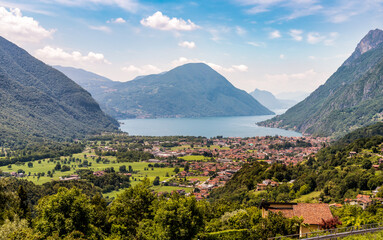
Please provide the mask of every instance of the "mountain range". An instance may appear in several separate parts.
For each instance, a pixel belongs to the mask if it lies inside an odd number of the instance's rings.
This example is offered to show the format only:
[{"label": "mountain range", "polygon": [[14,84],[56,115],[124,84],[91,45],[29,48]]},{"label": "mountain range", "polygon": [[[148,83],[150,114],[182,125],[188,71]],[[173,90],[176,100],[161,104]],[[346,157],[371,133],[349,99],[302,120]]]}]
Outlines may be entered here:
[{"label": "mountain range", "polygon": [[300,132],[321,136],[326,136],[339,137],[355,129],[383,120],[383,31],[379,29],[371,31],[361,40],[352,54],[327,81],[303,101],[291,108],[284,114],[277,116],[272,119],[259,123],[259,125],[283,128],[296,130]]},{"label": "mountain range", "polygon": [[275,97],[272,93],[264,90],[256,89],[248,94],[252,96],[259,102],[266,107],[273,110],[282,109],[287,109],[299,102],[297,101],[285,99],[279,99]]},{"label": "mountain range", "polygon": [[118,127],[118,122],[110,117],[103,113],[96,101],[92,98],[90,94],[77,84],[60,72],[35,58],[19,47],[0,36],[0,105],[1,109],[0,114],[0,143],[23,141],[29,139],[53,139],[60,140],[83,136],[87,134],[100,133],[104,131],[115,131]]},{"label": "mountain range", "polygon": [[90,92],[95,99],[100,103],[101,107],[105,112],[118,119],[135,118],[198,117],[233,116],[268,115],[275,114],[262,105],[256,100],[244,91],[236,88],[226,79],[207,65],[203,63],[190,63],[175,68],[167,72],[139,77],[131,81],[125,82],[115,82],[105,78],[83,70],[66,67],[54,66]]}]

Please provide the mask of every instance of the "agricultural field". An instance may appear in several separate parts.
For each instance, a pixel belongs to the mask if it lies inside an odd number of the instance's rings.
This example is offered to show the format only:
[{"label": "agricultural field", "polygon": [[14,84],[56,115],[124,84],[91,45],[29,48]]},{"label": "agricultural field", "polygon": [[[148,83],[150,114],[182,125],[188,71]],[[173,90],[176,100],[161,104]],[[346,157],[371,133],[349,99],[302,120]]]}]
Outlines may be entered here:
[{"label": "agricultural field", "polygon": [[[78,169],[88,169],[94,171],[98,171],[113,167],[116,172],[119,172],[119,167],[125,165],[127,169],[130,165],[133,170],[138,172],[132,174],[131,183],[132,186],[138,184],[140,180],[147,178],[152,182],[157,176],[160,177],[160,182],[170,178],[175,175],[174,168],[165,167],[165,168],[148,168],[148,162],[124,162],[118,163],[115,156],[102,156],[110,162],[104,163],[101,160],[99,163],[93,158],[85,156],[94,153],[88,151],[78,154],[73,154],[73,158],[79,159],[82,161],[87,160],[90,166],[86,167],[80,167],[81,162],[70,162],[64,165],[63,162],[69,157],[61,157],[60,160],[49,161],[49,159],[45,159],[36,161],[31,161],[32,167],[28,167],[28,163],[20,164],[14,164],[7,166],[1,166],[0,171],[5,172],[17,172],[20,170],[24,171],[27,176],[23,178],[40,185],[53,180],[57,180],[61,177],[69,176],[75,174]],[[70,167],[70,171],[55,171],[52,178],[48,176],[48,171],[52,172],[58,162],[60,162],[61,166],[66,165]],[[112,197],[115,197],[116,191],[104,195]],[[184,171],[181,167],[179,171]]]},{"label": "agricultural field", "polygon": [[188,161],[208,161],[212,159],[210,157],[206,157],[202,155],[186,155],[188,156],[179,157],[179,159],[182,159]]}]

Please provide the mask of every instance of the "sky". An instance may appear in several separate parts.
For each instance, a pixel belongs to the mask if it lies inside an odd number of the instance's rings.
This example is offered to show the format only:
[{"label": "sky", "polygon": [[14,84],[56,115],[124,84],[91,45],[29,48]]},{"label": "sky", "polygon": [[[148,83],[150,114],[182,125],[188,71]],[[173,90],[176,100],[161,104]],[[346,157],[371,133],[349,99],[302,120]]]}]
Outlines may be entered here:
[{"label": "sky", "polygon": [[224,76],[235,86],[248,92],[257,88],[277,94],[288,92],[311,92],[326,81],[351,54],[360,40],[372,29],[383,28],[383,0],[207,0],[193,1],[171,0],[15,0],[0,0],[0,35],[25,49],[32,55],[50,65],[59,65],[80,68],[102,75],[116,81],[129,81],[137,76],[163,72],[190,62],[204,62]]}]

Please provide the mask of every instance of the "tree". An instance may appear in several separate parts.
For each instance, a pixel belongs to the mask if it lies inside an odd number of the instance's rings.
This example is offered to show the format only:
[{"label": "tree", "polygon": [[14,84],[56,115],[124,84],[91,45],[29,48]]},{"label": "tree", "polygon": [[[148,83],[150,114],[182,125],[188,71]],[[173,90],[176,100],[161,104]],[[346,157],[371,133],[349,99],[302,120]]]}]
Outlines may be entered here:
[{"label": "tree", "polygon": [[367,169],[371,169],[372,165],[372,162],[370,160],[366,159],[362,162],[362,168]]},{"label": "tree", "polygon": [[336,216],[332,218],[327,220],[322,219],[322,223],[320,224],[319,225],[320,229],[323,230],[333,229],[337,227],[337,226],[342,224],[343,223],[339,220],[338,216]]},{"label": "tree", "polygon": [[28,166],[29,168],[33,168],[33,163],[32,162],[28,162]]},{"label": "tree", "polygon": [[128,172],[127,171],[126,167],[127,166],[123,165],[119,167],[119,172],[124,173]]},{"label": "tree", "polygon": [[25,218],[29,219],[30,217],[30,211],[28,205],[28,197],[26,192],[23,186],[21,185],[20,185],[18,190],[19,204],[20,216],[21,218]]},{"label": "tree", "polygon": [[60,162],[58,162],[55,167],[54,170],[59,171],[57,170],[61,170],[61,166]]},{"label": "tree", "polygon": [[179,173],[180,169],[177,167],[175,167],[174,171],[177,175]]},{"label": "tree", "polygon": [[39,202],[37,208],[38,216],[36,220],[36,229],[42,233],[45,238],[49,236],[54,236],[63,237],[71,235],[69,234],[81,233],[87,236],[93,235],[92,234],[91,218],[92,207],[88,198],[81,190],[75,187],[69,190],[62,187],[58,189],[57,194],[43,197]]},{"label": "tree", "polygon": [[109,222],[111,225],[111,231],[113,235],[128,237],[134,238],[135,234],[140,221],[146,218],[152,218],[152,204],[155,199],[155,197],[151,190],[149,189],[151,185],[149,179],[144,179],[141,183],[131,188],[127,189],[123,192],[117,196],[117,197],[112,203],[110,207],[110,213]]},{"label": "tree", "polygon": [[158,176],[154,179],[153,184],[155,186],[161,185],[160,184],[160,177]]},{"label": "tree", "polygon": [[190,164],[188,163],[186,163],[184,169],[184,171],[189,172]]},{"label": "tree", "polygon": [[182,197],[174,192],[171,198],[167,200],[165,199],[158,203],[153,220],[148,219],[140,223],[137,236],[142,239],[163,239],[170,240],[174,239],[185,240],[191,239],[202,229],[204,224],[203,217],[203,212],[201,208],[200,209],[197,202],[194,197]]}]

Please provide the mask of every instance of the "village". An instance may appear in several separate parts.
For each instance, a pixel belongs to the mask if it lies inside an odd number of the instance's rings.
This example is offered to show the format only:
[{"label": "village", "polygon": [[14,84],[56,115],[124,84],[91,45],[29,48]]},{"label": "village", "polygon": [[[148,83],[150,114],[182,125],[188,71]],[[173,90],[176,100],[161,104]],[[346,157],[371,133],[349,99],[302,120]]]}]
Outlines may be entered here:
[{"label": "village", "polygon": [[[199,200],[208,198],[210,192],[214,189],[225,185],[236,172],[240,170],[244,163],[256,161],[261,161],[269,164],[280,163],[288,165],[292,164],[295,165],[305,160],[319,151],[329,140],[325,138],[303,137],[278,137],[264,136],[265,137],[243,138],[219,138],[205,139],[199,143],[193,142],[162,142],[158,141],[152,142],[152,146],[144,151],[151,152],[156,158],[147,161],[159,164],[170,164],[169,159],[177,160],[185,160],[188,167],[183,171],[179,172],[175,177],[170,180],[166,180],[160,183],[167,186],[189,187],[194,189],[193,195]],[[258,185],[257,190],[264,190],[268,187],[278,186],[279,183],[270,180],[266,180]],[[176,147],[164,147],[165,144],[170,145]],[[185,190],[179,190],[180,193],[185,193]],[[208,179],[202,177],[209,177]]]}]

